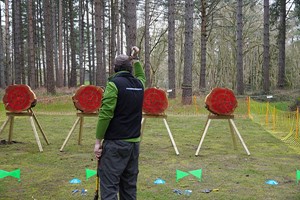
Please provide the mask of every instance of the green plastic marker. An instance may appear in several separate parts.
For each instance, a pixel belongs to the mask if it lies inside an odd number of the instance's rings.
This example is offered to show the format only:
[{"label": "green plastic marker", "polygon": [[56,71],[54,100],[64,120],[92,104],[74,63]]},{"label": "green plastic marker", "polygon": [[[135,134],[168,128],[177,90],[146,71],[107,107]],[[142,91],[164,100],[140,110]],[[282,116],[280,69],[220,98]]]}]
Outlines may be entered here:
[{"label": "green plastic marker", "polygon": [[20,169],[19,169],[9,172],[2,170],[0,170],[0,179],[3,178],[8,177],[6,176],[10,176],[18,179],[19,182],[20,180]]}]

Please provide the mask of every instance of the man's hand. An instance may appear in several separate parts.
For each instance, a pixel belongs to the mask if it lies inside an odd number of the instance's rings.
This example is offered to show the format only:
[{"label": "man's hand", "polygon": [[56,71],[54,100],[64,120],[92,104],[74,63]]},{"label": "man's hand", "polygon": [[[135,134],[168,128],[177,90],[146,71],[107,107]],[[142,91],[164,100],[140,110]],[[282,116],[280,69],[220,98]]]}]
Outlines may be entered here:
[{"label": "man's hand", "polygon": [[100,140],[96,139],[95,146],[94,147],[94,151],[96,159],[99,160],[102,154],[102,142]]},{"label": "man's hand", "polygon": [[134,59],[138,59],[138,55],[139,51],[140,51],[138,47],[134,46],[131,48],[131,54],[130,58],[131,60]]}]

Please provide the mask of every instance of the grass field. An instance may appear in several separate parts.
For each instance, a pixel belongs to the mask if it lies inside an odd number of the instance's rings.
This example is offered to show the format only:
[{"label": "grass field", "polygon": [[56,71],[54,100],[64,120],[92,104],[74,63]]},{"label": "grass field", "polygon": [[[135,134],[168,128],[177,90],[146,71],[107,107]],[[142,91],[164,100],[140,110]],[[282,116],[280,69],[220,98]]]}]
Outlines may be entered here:
[{"label": "grass field", "polygon": [[[238,149],[234,151],[229,127],[227,120],[213,120],[203,144],[199,156],[194,155],[198,146],[206,121],[208,112],[202,107],[190,106],[181,106],[179,101],[170,101],[167,120],[180,154],[177,156],[172,146],[166,129],[161,119],[147,119],[140,150],[140,169],[138,183],[138,200],[209,199],[230,199],[293,200],[300,199],[300,187],[296,182],[296,170],[300,168],[300,157],[299,153],[246,117],[246,109],[242,98],[236,113],[235,123],[252,155],[248,156],[240,143],[237,144]],[[38,119],[46,134],[51,144],[47,145],[40,134],[40,138],[45,152],[40,153],[28,119],[20,116],[15,119],[13,139],[16,143],[8,145],[0,145],[0,170],[11,171],[20,168],[21,172],[21,181],[11,177],[0,178],[0,200],[33,200],[44,200],[93,199],[95,188],[95,177],[86,180],[85,169],[96,170],[96,163],[93,152],[95,129],[97,118],[85,118],[82,141],[81,145],[77,145],[78,133],[78,126],[74,132],[62,153],[59,150],[76,119],[75,110],[69,97],[58,97],[54,99],[43,99],[34,109]],[[176,169],[186,172],[202,168],[202,181],[197,180],[194,176],[188,176],[176,182]],[[172,191],[175,189],[182,190],[192,190],[192,195],[178,195]],[[83,196],[79,193],[71,194],[74,189],[87,189],[87,194]],[[0,140],[7,140],[8,132],[8,126],[0,136]],[[5,119],[5,110],[1,107],[0,119],[1,125]],[[161,185],[155,185],[154,182],[159,177],[167,182]],[[68,182],[75,177],[81,180],[81,184],[72,184]],[[269,179],[276,180],[279,185],[269,185],[265,183]],[[203,194],[204,189],[218,189],[218,191]],[[202,102],[203,98],[196,101]]]}]

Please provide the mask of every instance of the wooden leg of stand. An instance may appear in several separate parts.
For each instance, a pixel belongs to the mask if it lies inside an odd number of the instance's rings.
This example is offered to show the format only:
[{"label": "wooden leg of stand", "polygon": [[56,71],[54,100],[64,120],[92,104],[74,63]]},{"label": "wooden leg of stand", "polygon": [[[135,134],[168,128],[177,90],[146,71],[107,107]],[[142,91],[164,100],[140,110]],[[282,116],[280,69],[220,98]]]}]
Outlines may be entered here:
[{"label": "wooden leg of stand", "polygon": [[9,134],[8,143],[11,143],[12,141],[13,128],[14,120],[14,116],[9,116],[10,120]]},{"label": "wooden leg of stand", "polygon": [[142,118],[141,125],[141,134],[140,138],[142,139],[144,130],[146,123],[146,118]]},{"label": "wooden leg of stand", "polygon": [[231,133],[233,142],[234,149],[237,150],[237,147],[236,140],[233,127],[230,122],[230,120],[228,120]]},{"label": "wooden leg of stand", "polygon": [[250,153],[248,149],[241,136],[233,120],[231,119],[229,119],[231,124],[232,124],[233,127],[241,142],[244,148],[248,155],[250,155]]},{"label": "wooden leg of stand", "polygon": [[82,133],[83,125],[84,121],[84,117],[80,116],[80,123],[79,132],[78,145],[81,145]]},{"label": "wooden leg of stand", "polygon": [[64,146],[65,146],[69,139],[74,130],[78,123],[80,119],[80,117],[77,117],[77,119],[74,124],[69,133],[62,146],[60,150],[61,151],[63,151]]},{"label": "wooden leg of stand", "polygon": [[10,120],[12,118],[8,117],[7,118],[5,122],[4,122],[0,129],[0,135],[2,132],[3,131]]},{"label": "wooden leg of stand", "polygon": [[41,126],[34,113],[32,109],[30,107],[30,110],[33,116],[33,118],[37,125],[42,134],[43,137],[47,144],[48,146],[50,144]]},{"label": "wooden leg of stand", "polygon": [[179,152],[176,145],[171,132],[169,127],[165,118],[163,118],[163,120],[167,129],[169,136],[171,140],[171,141],[176,153],[176,155],[179,155]]},{"label": "wooden leg of stand", "polygon": [[33,117],[30,117],[30,120],[31,124],[34,134],[35,138],[39,148],[40,152],[43,152],[43,149],[38,135],[34,122]]},{"label": "wooden leg of stand", "polygon": [[202,136],[200,142],[196,151],[195,156],[198,156],[199,152],[203,142],[208,130],[211,120],[212,119],[208,119],[206,125]]}]

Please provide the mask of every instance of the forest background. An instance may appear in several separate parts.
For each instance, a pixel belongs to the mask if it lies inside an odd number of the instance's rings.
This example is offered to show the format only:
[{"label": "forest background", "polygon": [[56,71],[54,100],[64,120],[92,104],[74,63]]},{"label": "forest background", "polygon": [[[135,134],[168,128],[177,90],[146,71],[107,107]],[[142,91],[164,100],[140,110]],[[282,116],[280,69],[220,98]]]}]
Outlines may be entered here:
[{"label": "forest background", "polygon": [[[240,146],[242,154],[236,154],[231,147],[232,142],[228,136],[228,124],[220,123],[211,129],[214,133],[206,141],[199,160],[193,156],[198,144],[200,128],[205,125],[207,110],[202,109],[197,116],[193,116],[204,99],[197,98],[195,106],[180,105],[179,94],[183,104],[192,104],[192,96],[208,92],[215,87],[226,87],[234,90],[236,94],[256,96],[284,92],[289,99],[292,95],[299,98],[300,83],[299,52],[299,0],[184,0],[142,0],[1,0],[0,5],[1,14],[0,45],[0,97],[9,84],[27,84],[36,92],[46,90],[50,98],[38,98],[39,104],[36,108],[39,118],[45,130],[49,134],[52,145],[45,146],[46,154],[39,153],[31,134],[22,134],[33,131],[25,120],[15,127],[14,133],[22,133],[17,137],[20,143],[15,145],[1,145],[1,165],[3,169],[12,170],[22,165],[22,183],[3,178],[0,189],[1,198],[56,198],[75,197],[70,193],[76,188],[68,183],[70,179],[79,176],[84,179],[84,168],[95,168],[91,146],[94,141],[94,137],[85,137],[84,145],[79,146],[76,139],[72,139],[64,152],[58,155],[58,150],[76,117],[70,95],[53,96],[62,92],[73,92],[79,85],[88,84],[105,86],[108,76],[112,74],[113,58],[120,53],[130,54],[130,46],[136,45],[141,48],[140,59],[144,66],[147,78],[147,87],[159,87],[169,91],[170,102],[168,120],[182,156],[174,158],[174,152],[165,132],[165,127],[156,121],[149,122],[141,154],[141,174],[138,193],[140,199],[157,199],[158,194],[164,199],[183,199],[173,193],[173,188],[192,189],[193,193],[189,199],[228,199],[232,198],[257,199],[299,199],[299,185],[295,184],[295,170],[299,168],[298,164],[299,154],[283,142],[269,132],[258,124],[254,123],[245,115],[247,108],[244,103],[240,103],[237,112],[237,124],[251,151],[251,157],[245,154]],[[192,179],[187,179],[175,184],[174,169],[190,170],[204,168],[203,182],[190,183]],[[85,120],[85,136],[94,134],[96,117]],[[288,127],[278,135],[291,139],[299,148],[299,143],[295,143],[294,127]],[[151,186],[155,177],[161,177],[167,180],[167,187],[159,188]],[[264,183],[269,177],[280,182],[279,187],[270,187]],[[280,117],[275,125],[286,126],[292,119],[289,112],[284,122]],[[94,180],[83,184],[88,190],[88,196],[93,196]],[[220,188],[220,191],[207,194],[200,191],[206,188]],[[267,117],[258,118],[256,113],[255,120],[265,123]],[[275,119],[270,114],[269,121]],[[47,174],[41,168],[49,170]],[[266,111],[257,106],[258,110]]]},{"label": "forest background", "polygon": [[160,87],[169,91],[169,98],[175,98],[177,94],[182,94],[182,104],[192,104],[192,95],[206,92],[215,87],[225,87],[233,89],[237,94],[242,95],[246,93],[255,94],[269,94],[278,89],[290,90],[299,88],[300,84],[299,49],[299,10],[300,0],[278,0],[273,1],[265,0],[196,0],[171,0],[165,1],[143,0],[64,0],[4,0],[0,2],[1,9],[0,50],[0,87],[4,89],[11,84],[27,84],[33,89],[45,87],[49,94],[56,94],[59,88],[73,88],[85,84],[91,84],[105,86],[107,77],[113,73],[113,58],[120,53],[129,54],[132,46],[136,45],[141,48],[140,58],[144,66],[147,78],[147,87]]}]

